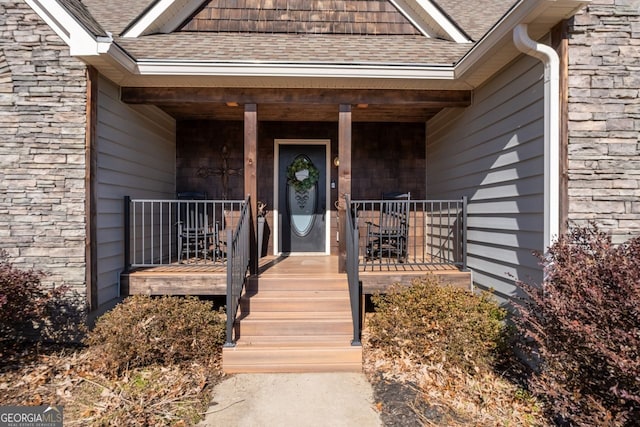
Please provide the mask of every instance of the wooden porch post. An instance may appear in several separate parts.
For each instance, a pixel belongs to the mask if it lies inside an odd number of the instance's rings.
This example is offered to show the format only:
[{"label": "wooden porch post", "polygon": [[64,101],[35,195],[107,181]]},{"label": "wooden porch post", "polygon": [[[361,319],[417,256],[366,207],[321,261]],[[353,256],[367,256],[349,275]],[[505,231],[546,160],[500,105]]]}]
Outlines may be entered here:
[{"label": "wooden porch post", "polygon": [[[87,289],[87,300],[89,312],[98,308],[97,267],[97,243],[96,210],[97,201],[96,188],[97,154],[96,143],[96,136],[98,101],[98,72],[94,67],[88,66],[86,73],[87,78],[86,123],[85,146],[85,205],[86,227],[85,256],[86,261],[85,274]],[[125,267],[129,266],[130,261],[127,257],[124,262]]]},{"label": "wooden porch post", "polygon": [[339,240],[338,244],[339,256],[338,268],[340,273],[346,272],[346,258],[347,254],[346,245],[346,207],[344,197],[345,194],[351,194],[351,155],[352,133],[352,113],[350,104],[341,104],[339,110],[338,149],[339,164],[338,169],[338,215],[339,219],[338,228]]},{"label": "wooden porch post", "polygon": [[250,194],[251,208],[251,236],[250,259],[249,266],[251,274],[257,274],[258,270],[257,224],[257,123],[257,104],[245,104],[244,119],[244,187],[245,197]]}]

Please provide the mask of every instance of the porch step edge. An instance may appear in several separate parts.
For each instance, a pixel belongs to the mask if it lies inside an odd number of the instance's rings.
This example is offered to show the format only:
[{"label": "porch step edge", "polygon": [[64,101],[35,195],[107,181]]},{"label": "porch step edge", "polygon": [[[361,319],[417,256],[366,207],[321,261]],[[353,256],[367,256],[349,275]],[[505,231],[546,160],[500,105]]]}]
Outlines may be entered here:
[{"label": "porch step edge", "polygon": [[238,364],[231,364],[223,365],[223,371],[228,374],[245,373],[322,373],[345,372],[362,372],[362,363],[343,363],[333,364],[325,363],[323,364],[272,364],[268,365]]},{"label": "porch step edge", "polygon": [[341,364],[358,365],[362,364],[362,347],[343,346],[335,347],[257,347],[232,347],[224,348],[223,353],[223,366],[227,367],[235,365],[269,366],[278,365],[307,365],[320,366],[325,364],[336,365]]},{"label": "porch step edge", "polygon": [[340,335],[311,335],[269,336],[270,335],[258,336],[250,336],[246,335],[238,339],[236,343],[236,347],[271,347],[275,346],[286,347],[338,347],[346,345],[350,346],[353,338],[352,334],[344,334]]},{"label": "porch step edge", "polygon": [[332,322],[338,320],[346,320],[350,322],[352,321],[351,313],[341,310],[339,311],[253,311],[249,313],[244,317],[239,318],[238,321],[243,323],[248,322],[273,321],[292,322],[298,321],[303,322],[315,322],[319,323],[326,322]]}]

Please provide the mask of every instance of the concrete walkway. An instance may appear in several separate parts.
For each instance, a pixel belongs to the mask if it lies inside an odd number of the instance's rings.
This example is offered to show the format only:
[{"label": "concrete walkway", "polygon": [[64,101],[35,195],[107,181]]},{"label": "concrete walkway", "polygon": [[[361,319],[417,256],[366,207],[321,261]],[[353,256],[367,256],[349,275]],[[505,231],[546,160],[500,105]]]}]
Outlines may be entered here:
[{"label": "concrete walkway", "polygon": [[322,427],[326,426],[339,427],[374,427],[382,425],[379,415],[374,408],[372,388],[362,373],[306,373],[304,374],[236,374],[227,378],[214,388],[213,401],[204,420],[199,426],[260,427]]}]

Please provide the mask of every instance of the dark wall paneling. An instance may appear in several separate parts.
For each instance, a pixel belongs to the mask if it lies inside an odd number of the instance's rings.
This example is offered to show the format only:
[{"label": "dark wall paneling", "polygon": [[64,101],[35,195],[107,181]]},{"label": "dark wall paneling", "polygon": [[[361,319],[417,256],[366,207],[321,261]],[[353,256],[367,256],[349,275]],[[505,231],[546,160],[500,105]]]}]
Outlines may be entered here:
[{"label": "dark wall paneling", "polygon": [[[424,148],[425,140],[425,127],[423,123],[353,123],[352,172],[352,199],[378,199],[384,191],[410,191],[414,199],[424,198],[425,162]],[[227,199],[244,199],[243,164],[243,121],[214,121],[196,120],[177,122],[177,191],[205,191],[211,199],[223,199],[223,171],[226,170],[228,182]],[[329,139],[331,143],[330,168],[331,180],[337,180],[337,168],[333,166],[332,159],[337,156],[338,135],[338,124],[331,122],[258,122],[258,190],[257,199],[267,204],[267,224],[273,225],[272,211],[274,206],[273,193],[274,139]],[[332,204],[330,240],[332,253],[337,253],[337,225],[335,208]],[[331,190],[331,204],[339,198],[337,190]],[[268,253],[272,253],[273,229],[269,241]],[[226,145],[226,154],[222,151]]]}]

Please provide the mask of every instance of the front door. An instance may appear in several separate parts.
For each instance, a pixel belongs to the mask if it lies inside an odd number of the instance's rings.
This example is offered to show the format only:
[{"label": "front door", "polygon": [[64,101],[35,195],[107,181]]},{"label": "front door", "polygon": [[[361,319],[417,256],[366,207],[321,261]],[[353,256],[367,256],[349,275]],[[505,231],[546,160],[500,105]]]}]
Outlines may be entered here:
[{"label": "front door", "polygon": [[280,252],[285,253],[298,253],[303,252],[324,253],[326,246],[326,224],[325,220],[326,200],[326,145],[304,144],[279,144],[278,171],[278,217],[279,227],[278,236]]}]

